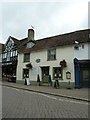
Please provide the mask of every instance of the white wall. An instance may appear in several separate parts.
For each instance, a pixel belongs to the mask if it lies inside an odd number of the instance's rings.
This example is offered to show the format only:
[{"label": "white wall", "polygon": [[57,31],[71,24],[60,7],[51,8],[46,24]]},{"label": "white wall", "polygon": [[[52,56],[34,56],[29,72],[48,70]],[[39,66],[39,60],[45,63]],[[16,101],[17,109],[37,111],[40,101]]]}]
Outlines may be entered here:
[{"label": "white wall", "polygon": [[[31,53],[30,56],[30,61],[33,67],[34,68],[38,69],[38,71],[41,79],[41,68],[39,67],[44,66],[50,66],[50,71],[49,71],[52,78],[53,74],[53,67],[60,67],[59,63],[64,59],[65,59],[67,63],[67,67],[63,69],[63,80],[60,81],[62,82],[67,81],[66,78],[66,72],[69,71],[70,71],[72,76],[71,77],[72,83],[74,80],[74,72],[73,59],[74,55],[73,50],[73,46],[67,46],[63,47],[60,47],[56,48],[56,60],[51,61],[47,61],[47,50],[36,51]],[[26,68],[26,64],[28,63],[23,63],[23,54],[18,54],[18,59],[17,74],[17,80],[22,80],[22,76],[23,76],[22,74],[23,68]],[[30,74],[29,76],[31,80],[36,81],[37,76],[32,74],[32,70],[30,68]],[[36,59],[40,59],[41,60],[39,64],[38,62],[37,64]]]},{"label": "white wall", "polygon": [[[90,58],[88,54],[88,51],[90,48],[87,47],[90,47],[90,43],[89,46],[86,42],[86,44],[84,43],[82,44],[80,44],[79,50],[74,49],[74,58],[76,58],[80,60],[87,59],[89,59]],[[84,45],[84,48],[82,48],[82,45]]]},{"label": "white wall", "polygon": [[16,74],[17,78],[17,80],[22,80],[22,71],[23,73],[22,68],[24,67],[23,64],[23,54],[18,54],[18,62]]}]

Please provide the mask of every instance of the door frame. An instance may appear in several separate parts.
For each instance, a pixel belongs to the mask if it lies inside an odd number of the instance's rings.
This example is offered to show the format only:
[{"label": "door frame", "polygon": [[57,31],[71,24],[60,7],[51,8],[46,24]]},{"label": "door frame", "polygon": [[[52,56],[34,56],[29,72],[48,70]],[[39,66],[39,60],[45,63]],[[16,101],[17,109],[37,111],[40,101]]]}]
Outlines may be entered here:
[{"label": "door frame", "polygon": [[[48,83],[48,79],[50,70],[50,66],[42,66],[40,67],[41,69],[41,74],[42,82],[44,83]],[[44,70],[46,69],[47,70],[48,68],[48,72],[47,75],[44,75]]]}]

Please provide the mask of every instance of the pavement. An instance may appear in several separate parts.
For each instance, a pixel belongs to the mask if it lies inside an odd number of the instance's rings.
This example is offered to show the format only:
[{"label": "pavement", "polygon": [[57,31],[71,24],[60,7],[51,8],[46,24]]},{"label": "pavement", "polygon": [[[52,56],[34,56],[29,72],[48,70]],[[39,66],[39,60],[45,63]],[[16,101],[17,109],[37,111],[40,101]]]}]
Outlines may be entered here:
[{"label": "pavement", "polygon": [[1,85],[4,86],[13,87],[14,88],[21,89],[29,91],[41,93],[50,95],[62,97],[67,98],[79,100],[83,101],[90,102],[90,99],[88,98],[89,94],[88,96],[89,92],[89,88],[82,88],[78,89],[72,88],[74,89],[60,88],[56,89],[56,88],[49,86],[45,86],[31,85],[26,85],[14,83],[9,82],[5,81],[4,82],[0,82]]}]

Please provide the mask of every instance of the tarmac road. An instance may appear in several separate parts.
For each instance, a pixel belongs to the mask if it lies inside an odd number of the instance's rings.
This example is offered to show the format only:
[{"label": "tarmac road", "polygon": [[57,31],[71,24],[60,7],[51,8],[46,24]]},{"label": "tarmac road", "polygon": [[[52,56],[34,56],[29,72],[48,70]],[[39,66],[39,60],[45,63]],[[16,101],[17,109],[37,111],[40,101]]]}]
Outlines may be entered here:
[{"label": "tarmac road", "polygon": [[86,101],[74,100],[66,98],[58,97],[44,94],[35,92],[32,92],[20,89],[12,88],[4,86],[2,88],[2,118],[88,118],[88,103]]}]

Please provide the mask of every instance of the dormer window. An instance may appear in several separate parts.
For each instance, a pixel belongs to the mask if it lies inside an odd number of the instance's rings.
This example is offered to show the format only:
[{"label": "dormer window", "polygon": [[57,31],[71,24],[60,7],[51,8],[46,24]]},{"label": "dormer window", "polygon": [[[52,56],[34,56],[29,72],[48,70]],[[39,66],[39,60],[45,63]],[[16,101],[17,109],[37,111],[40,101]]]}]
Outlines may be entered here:
[{"label": "dormer window", "polygon": [[27,48],[32,48],[35,44],[36,43],[30,42],[27,43]]}]

